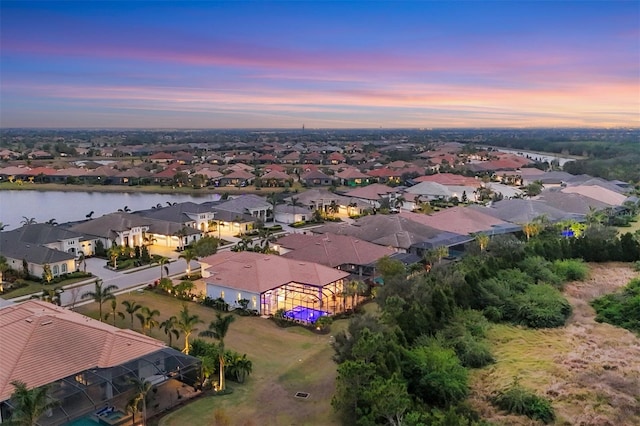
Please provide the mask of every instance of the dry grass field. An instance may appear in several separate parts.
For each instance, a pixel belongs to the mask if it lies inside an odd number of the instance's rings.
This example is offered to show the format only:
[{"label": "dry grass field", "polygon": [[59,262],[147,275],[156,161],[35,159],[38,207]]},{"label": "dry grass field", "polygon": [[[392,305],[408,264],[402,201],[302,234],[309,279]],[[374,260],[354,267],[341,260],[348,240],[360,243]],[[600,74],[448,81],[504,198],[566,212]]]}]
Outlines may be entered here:
[{"label": "dry grass field", "polygon": [[608,426],[627,426],[640,425],[640,338],[629,331],[606,324],[601,324],[594,321],[595,314],[588,301],[628,284],[629,280],[638,274],[626,265],[612,263],[608,264],[591,264],[591,277],[584,281],[568,283],[564,293],[573,306],[573,314],[565,327],[560,329],[533,330],[505,325],[492,326],[489,336],[497,363],[491,366],[473,372],[473,391],[472,402],[485,418],[502,425],[533,425],[538,424],[524,417],[502,415],[486,402],[486,397],[494,391],[508,385],[514,376],[519,376],[522,384],[551,399],[557,412],[557,425]]}]

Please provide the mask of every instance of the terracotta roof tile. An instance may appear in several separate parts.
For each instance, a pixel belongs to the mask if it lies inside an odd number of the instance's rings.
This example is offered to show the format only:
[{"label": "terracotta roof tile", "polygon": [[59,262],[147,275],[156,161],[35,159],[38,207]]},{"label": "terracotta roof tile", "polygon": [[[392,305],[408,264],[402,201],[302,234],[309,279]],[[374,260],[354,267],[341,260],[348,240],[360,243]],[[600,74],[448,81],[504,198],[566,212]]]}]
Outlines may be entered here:
[{"label": "terracotta roof tile", "polygon": [[29,388],[41,386],[91,368],[104,368],[116,366],[166,347],[162,342],[126,329],[120,329],[57,306],[37,300],[31,300],[0,309],[0,357],[2,364],[0,371],[0,401],[8,399],[13,391],[12,380],[23,380]]},{"label": "terracotta roof tile", "polygon": [[204,258],[199,261],[210,275],[204,282],[215,285],[257,293],[261,293],[281,286],[288,283],[293,282],[321,287],[349,276],[349,274],[317,263],[294,260],[274,255],[268,255],[252,252],[223,252]]}]

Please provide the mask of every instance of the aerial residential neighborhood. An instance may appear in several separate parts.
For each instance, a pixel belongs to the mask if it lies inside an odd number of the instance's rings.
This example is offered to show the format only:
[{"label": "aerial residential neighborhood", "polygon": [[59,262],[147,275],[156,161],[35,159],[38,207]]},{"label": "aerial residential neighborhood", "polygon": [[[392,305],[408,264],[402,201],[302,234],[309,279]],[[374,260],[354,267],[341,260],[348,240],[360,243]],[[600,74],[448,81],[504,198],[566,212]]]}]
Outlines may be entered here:
[{"label": "aerial residential neighborhood", "polygon": [[[167,324],[165,337],[184,337],[184,350],[164,341],[161,334],[145,335],[161,324],[154,313],[131,299],[157,293],[168,300],[176,298],[237,316],[240,311],[250,316],[241,320],[261,324],[266,318],[323,333],[331,322],[359,311],[379,293],[386,294],[387,263],[397,264],[412,277],[464,261],[475,249],[507,237],[527,240],[548,228],[573,237],[595,223],[611,225],[629,223],[638,212],[638,193],[626,182],[561,172],[557,159],[540,163],[525,152],[505,153],[494,147],[458,142],[433,142],[423,146],[398,141],[390,153],[385,145],[368,142],[336,143],[262,143],[262,149],[224,149],[211,153],[202,145],[145,147],[145,153],[123,150],[114,158],[95,146],[92,159],[78,154],[81,143],[70,142],[77,155],[25,161],[17,151],[4,150],[0,176],[4,190],[43,189],[56,184],[76,190],[166,188],[214,193],[213,201],[165,202],[140,210],[117,206],[96,215],[97,206],[83,205],[79,220],[39,222],[20,211],[21,224],[5,224],[0,236],[0,254],[3,260],[2,341],[19,334],[25,338],[3,348],[3,391],[2,417],[11,419],[13,383],[24,382],[30,387],[46,387],[57,402],[37,424],[46,425],[97,423],[122,424],[162,417],[185,401],[201,396],[206,357],[189,355],[189,335]],[[152,404],[143,410],[130,405],[135,387],[134,377],[155,389]],[[96,320],[76,312],[87,300],[99,301],[100,312]],[[102,303],[124,297],[131,321],[113,302],[111,312]],[[224,386],[222,378],[209,382],[220,393]],[[185,304],[174,318],[190,318]],[[68,353],[72,341],[84,343]],[[111,288],[102,300],[103,285]],[[134,313],[141,326],[134,327]],[[48,365],[42,373],[36,366]]]}]

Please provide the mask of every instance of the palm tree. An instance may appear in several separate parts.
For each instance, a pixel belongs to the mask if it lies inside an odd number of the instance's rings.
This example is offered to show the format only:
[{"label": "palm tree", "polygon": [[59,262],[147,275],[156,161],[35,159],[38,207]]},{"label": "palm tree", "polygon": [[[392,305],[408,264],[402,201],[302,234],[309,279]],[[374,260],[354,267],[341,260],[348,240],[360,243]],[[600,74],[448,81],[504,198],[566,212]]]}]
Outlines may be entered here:
[{"label": "palm tree", "polygon": [[110,259],[113,263],[113,268],[116,269],[117,267],[117,260],[120,255],[121,249],[117,245],[113,245],[107,252],[107,254]]},{"label": "palm tree", "polygon": [[490,238],[487,234],[482,233],[478,233],[474,235],[475,242],[476,241],[477,242],[481,252],[485,250],[489,242]]},{"label": "palm tree", "polygon": [[146,425],[146,401],[148,393],[153,387],[151,383],[144,379],[137,377],[133,377],[128,380],[133,386],[134,395],[127,405],[128,410],[134,415],[133,424],[135,424],[135,413],[142,411],[142,422],[143,426]]},{"label": "palm tree", "polygon": [[121,312],[117,310],[117,302],[115,298],[111,300],[111,311],[106,314],[104,319],[108,321],[109,317],[113,317],[113,325],[115,328],[116,324],[116,320],[118,317],[124,320],[125,316],[122,312]]},{"label": "palm tree", "polygon": [[78,260],[78,266],[82,265],[83,269],[83,272],[86,273],[86,260],[85,256],[83,252],[80,252]]},{"label": "palm tree", "polygon": [[273,206],[271,210],[272,212],[273,217],[272,218],[274,224],[275,222],[275,212],[277,204],[281,203],[280,199],[279,194],[275,192],[271,192],[267,197],[267,202],[271,204]]},{"label": "palm tree", "polygon": [[219,390],[224,390],[224,339],[229,329],[230,324],[235,320],[235,316],[231,315],[222,316],[220,313],[216,313],[216,320],[210,322],[209,329],[199,333],[200,336],[212,337],[219,340],[219,359],[220,367]]},{"label": "palm tree", "polygon": [[[40,297],[39,298],[43,301],[61,306],[61,295],[64,291],[64,288],[57,287],[53,289],[43,289]],[[37,295],[32,298],[38,298]]]},{"label": "palm tree", "polygon": [[179,338],[179,331],[177,327],[178,325],[178,320],[176,316],[171,316],[160,324],[160,327],[165,333],[169,338],[169,346],[172,347],[172,338],[174,335],[176,339]]},{"label": "palm tree", "polygon": [[190,262],[194,260],[197,261],[198,259],[193,249],[186,249],[180,254],[179,258],[181,258],[185,259],[187,266],[186,273],[187,271],[187,277],[190,278],[191,269]]},{"label": "palm tree", "polygon": [[59,405],[58,401],[52,399],[48,395],[49,388],[46,386],[36,388],[28,389],[25,383],[21,381],[12,381],[11,384],[15,389],[11,396],[11,403],[13,410],[8,424],[20,426],[36,426],[39,418],[45,413]]},{"label": "palm tree", "polygon": [[134,314],[144,306],[140,304],[135,301],[131,300],[125,300],[121,302],[125,307],[125,309],[126,313],[130,315],[130,328],[133,329]]},{"label": "palm tree", "polygon": [[159,257],[158,259],[158,263],[160,267],[160,280],[162,280],[163,276],[163,270],[166,270],[168,276],[168,267],[164,266],[169,262],[169,259],[165,257]]},{"label": "palm tree", "polygon": [[95,282],[95,286],[93,291],[89,291],[82,294],[81,299],[92,299],[99,304],[99,318],[102,323],[103,316],[102,307],[103,303],[108,300],[115,299],[113,292],[119,288],[115,285],[109,285],[103,288],[103,282],[98,278]]},{"label": "palm tree", "polygon": [[180,311],[178,320],[177,327],[185,336],[185,344],[184,348],[182,352],[188,355],[190,350],[189,340],[190,336],[193,332],[197,331],[196,325],[203,322],[198,315],[191,315],[189,312],[188,307],[185,303],[181,311]]},{"label": "palm tree", "polygon": [[35,218],[31,217],[31,218],[24,216],[23,215],[23,219],[21,222],[22,225],[29,225],[36,224],[37,222]]},{"label": "palm tree", "polygon": [[88,219],[92,219],[91,218],[94,213],[94,211],[89,212],[85,217]]},{"label": "palm tree", "polygon": [[0,222],[0,231],[2,231],[8,226],[10,225],[7,224],[3,224],[5,223]]},{"label": "palm tree", "polygon": [[[352,307],[356,307],[359,302],[359,296],[363,295],[368,289],[368,285],[364,282],[360,280],[354,280],[349,283],[349,286],[352,287],[351,298],[352,296]],[[355,303],[353,302],[355,298]]]},{"label": "palm tree", "polygon": [[339,210],[339,206],[335,200],[332,200],[329,206],[327,206],[327,211],[333,215],[334,215],[338,214]]},{"label": "palm tree", "polygon": [[55,218],[52,218],[45,222],[47,224],[54,226],[58,225],[58,224]]},{"label": "palm tree", "polygon": [[529,241],[531,237],[538,235],[541,232],[542,228],[542,224],[536,221],[526,223],[522,225],[522,229],[525,234],[527,241]]},{"label": "palm tree", "polygon": [[229,371],[236,379],[238,383],[244,383],[246,378],[252,371],[252,361],[248,359],[246,354],[241,355],[237,354],[230,358],[228,363],[229,365]]},{"label": "palm tree", "polygon": [[139,320],[141,324],[143,334],[147,335],[147,330],[152,330],[150,329],[159,325],[159,324],[155,317],[160,315],[160,311],[156,309],[152,310],[147,307],[142,307],[141,312],[136,314],[136,316]]},{"label": "palm tree", "polygon": [[128,206],[124,206],[124,208],[120,209],[118,209],[118,212],[130,212],[131,210]]}]

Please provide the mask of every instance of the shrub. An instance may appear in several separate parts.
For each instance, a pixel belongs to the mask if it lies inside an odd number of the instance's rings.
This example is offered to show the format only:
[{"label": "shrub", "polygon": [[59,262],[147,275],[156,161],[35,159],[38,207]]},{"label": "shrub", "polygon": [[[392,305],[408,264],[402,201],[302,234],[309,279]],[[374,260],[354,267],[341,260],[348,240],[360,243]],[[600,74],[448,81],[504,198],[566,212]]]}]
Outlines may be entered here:
[{"label": "shrub", "polygon": [[530,286],[525,292],[514,297],[507,310],[509,320],[534,328],[558,327],[564,325],[566,320],[572,312],[571,305],[558,290],[546,284]]},{"label": "shrub", "polygon": [[468,372],[461,364],[454,351],[443,347],[434,340],[430,345],[413,348],[409,354],[410,368],[405,372],[409,385],[409,391],[422,399],[425,403],[445,407],[455,404],[465,399],[468,393]]},{"label": "shrub", "polygon": [[621,291],[616,293],[606,295],[591,302],[597,314],[596,321],[609,323],[635,332],[640,334],[640,277],[630,281],[628,285]]},{"label": "shrub", "polygon": [[513,382],[509,387],[494,394],[490,399],[492,404],[501,409],[514,414],[524,415],[532,419],[541,421],[546,424],[553,422],[555,418],[555,413],[550,401],[548,399],[541,397],[519,385],[518,378],[514,378]]},{"label": "shrub", "polygon": [[589,271],[588,265],[584,263],[581,259],[567,259],[565,260],[556,260],[553,264],[553,271],[565,281],[572,281],[581,280],[585,279],[588,275]]},{"label": "shrub", "polygon": [[635,271],[640,272],[640,261],[636,261],[634,265],[634,267]]},{"label": "shrub", "polygon": [[536,283],[545,283],[550,284],[556,287],[560,285],[564,279],[552,270],[554,265],[540,256],[529,256],[519,263],[519,268],[533,278]]}]

